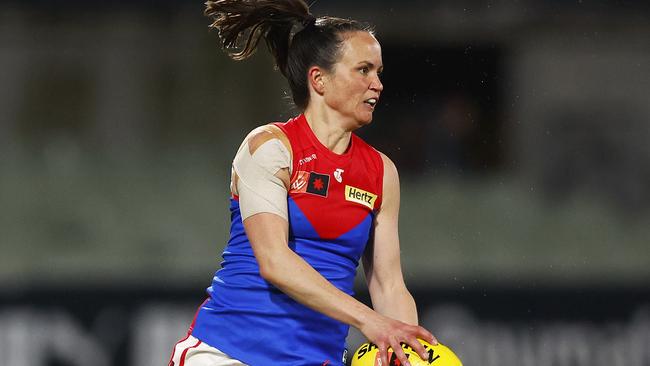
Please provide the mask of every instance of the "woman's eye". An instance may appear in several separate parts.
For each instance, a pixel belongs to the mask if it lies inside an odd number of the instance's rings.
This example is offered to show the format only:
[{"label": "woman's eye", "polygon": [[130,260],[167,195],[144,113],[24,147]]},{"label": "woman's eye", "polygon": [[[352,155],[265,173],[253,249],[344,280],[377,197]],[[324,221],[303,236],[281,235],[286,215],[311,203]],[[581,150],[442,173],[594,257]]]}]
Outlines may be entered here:
[{"label": "woman's eye", "polygon": [[366,75],[364,74],[368,74],[369,70],[369,68],[367,67],[363,67],[359,69],[360,73]]}]

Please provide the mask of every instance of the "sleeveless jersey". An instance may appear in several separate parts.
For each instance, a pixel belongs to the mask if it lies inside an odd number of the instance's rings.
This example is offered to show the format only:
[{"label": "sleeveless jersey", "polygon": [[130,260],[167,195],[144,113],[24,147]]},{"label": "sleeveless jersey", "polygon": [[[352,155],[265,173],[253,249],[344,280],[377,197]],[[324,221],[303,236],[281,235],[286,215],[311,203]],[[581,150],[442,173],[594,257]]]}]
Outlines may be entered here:
[{"label": "sleeveless jersey", "polygon": [[[251,366],[288,365],[301,366],[341,365],[349,326],[304,306],[286,295],[261,277],[258,265],[244,230],[237,197],[232,196],[230,205],[231,215],[230,239],[223,253],[222,268],[216,272],[212,284],[207,290],[210,298],[200,307],[191,332],[194,337]],[[289,247],[336,287],[347,294],[353,295],[353,284],[359,260],[370,237],[375,214],[382,202],[383,164],[380,154],[353,133],[348,150],[343,155],[335,154],[319,142],[302,114],[287,122],[275,124],[289,137],[292,153],[292,173],[288,195]]]}]

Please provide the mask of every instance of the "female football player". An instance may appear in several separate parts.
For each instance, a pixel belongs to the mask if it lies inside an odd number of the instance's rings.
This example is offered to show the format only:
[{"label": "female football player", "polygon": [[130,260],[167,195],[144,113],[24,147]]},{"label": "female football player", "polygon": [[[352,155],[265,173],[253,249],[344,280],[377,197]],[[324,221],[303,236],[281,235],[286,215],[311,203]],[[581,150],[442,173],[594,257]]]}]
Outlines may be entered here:
[{"label": "female football player", "polygon": [[[432,334],[418,325],[416,305],[404,282],[401,270],[398,231],[399,183],[397,170],[389,158],[371,147],[354,134],[355,130],[370,123],[383,88],[380,78],[383,66],[380,46],[371,29],[353,20],[330,17],[314,17],[303,0],[218,0],[206,2],[205,14],[213,19],[212,27],[218,30],[225,51],[235,60],[245,59],[255,51],[260,40],[264,40],[273,56],[278,69],[287,79],[296,106],[302,113],[284,123],[272,123],[253,130],[244,140],[233,160],[230,239],[223,253],[223,261],[207,291],[209,296],[199,309],[187,336],[176,345],[169,365],[254,365],[341,365],[349,326],[354,326],[379,348],[382,365],[387,365],[388,347],[392,349],[402,365],[410,365],[399,344],[404,341],[425,358],[427,354],[417,338],[436,343]],[[373,309],[352,298],[354,277],[360,258],[363,262]]]}]

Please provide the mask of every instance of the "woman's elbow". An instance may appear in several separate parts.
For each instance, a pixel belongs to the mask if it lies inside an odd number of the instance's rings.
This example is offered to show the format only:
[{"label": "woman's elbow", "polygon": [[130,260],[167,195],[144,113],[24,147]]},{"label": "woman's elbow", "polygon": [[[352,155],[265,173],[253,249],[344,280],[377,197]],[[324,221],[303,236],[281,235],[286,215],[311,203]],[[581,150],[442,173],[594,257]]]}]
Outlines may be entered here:
[{"label": "woman's elbow", "polygon": [[274,277],[274,273],[270,265],[266,264],[261,264],[260,262],[259,267],[259,272],[261,277],[268,282],[273,282]]},{"label": "woman's elbow", "polygon": [[268,248],[264,248],[267,250],[254,252],[258,264],[260,277],[279,288],[281,286],[286,282],[291,280],[290,276],[296,271],[292,270],[296,265],[295,260],[296,254],[286,246],[279,246],[272,249]]},{"label": "woman's elbow", "polygon": [[266,281],[274,285],[278,285],[281,281],[282,275],[282,267],[280,263],[272,258],[262,260],[258,260],[259,270],[260,276]]}]

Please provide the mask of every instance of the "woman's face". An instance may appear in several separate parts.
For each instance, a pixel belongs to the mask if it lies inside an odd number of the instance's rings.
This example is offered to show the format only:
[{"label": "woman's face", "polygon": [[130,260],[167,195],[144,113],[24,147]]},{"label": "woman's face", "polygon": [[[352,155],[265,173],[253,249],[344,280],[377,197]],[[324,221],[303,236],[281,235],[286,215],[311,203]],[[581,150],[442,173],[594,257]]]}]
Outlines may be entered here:
[{"label": "woman's face", "polygon": [[350,123],[352,128],[358,128],[371,122],[373,112],[383,89],[379,76],[383,69],[380,45],[374,36],[367,32],[360,31],[345,35],[339,61],[334,66],[333,70],[324,76],[324,98],[327,105],[338,113],[343,120]]}]

